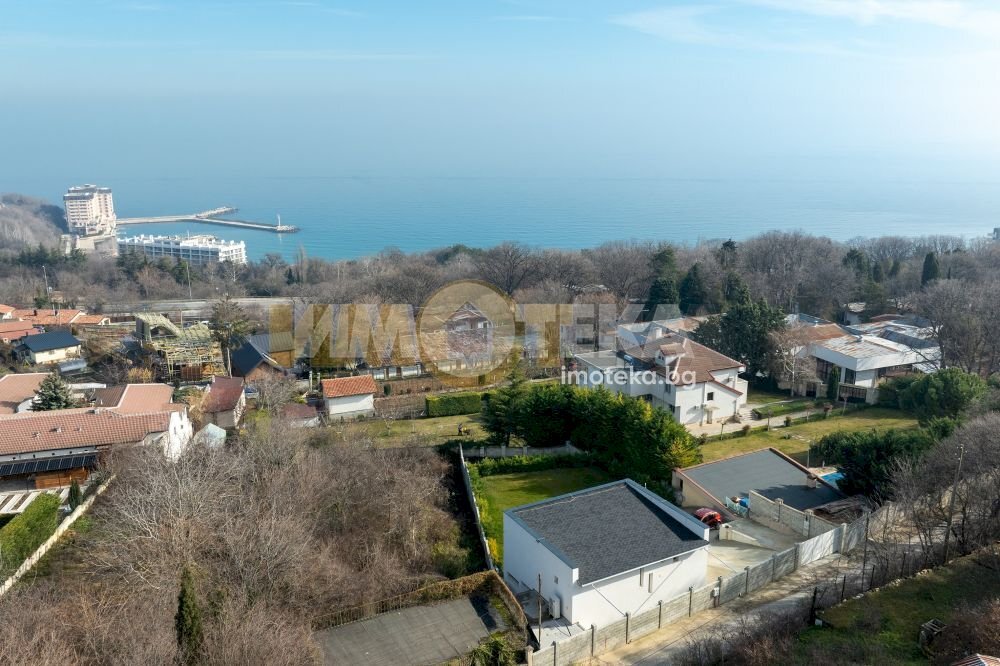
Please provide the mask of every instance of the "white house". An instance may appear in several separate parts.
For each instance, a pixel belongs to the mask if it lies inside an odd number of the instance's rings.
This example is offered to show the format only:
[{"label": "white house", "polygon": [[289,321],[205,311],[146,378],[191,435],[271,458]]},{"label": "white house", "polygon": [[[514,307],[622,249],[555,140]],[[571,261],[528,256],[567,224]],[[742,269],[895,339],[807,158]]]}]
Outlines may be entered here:
[{"label": "white house", "polygon": [[507,510],[504,514],[504,579],[516,594],[537,589],[541,577],[541,594],[554,618],[561,618],[585,628],[604,625],[656,607],[657,602],[669,600],[705,584],[709,528],[678,508],[630,480],[623,480]]},{"label": "white house", "polygon": [[369,374],[351,377],[321,380],[326,414],[334,418],[347,418],[368,417],[374,415],[374,395],[377,389],[374,379]]},{"label": "white house", "polygon": [[816,360],[816,374],[819,380],[818,395],[822,392],[831,372],[839,373],[839,399],[844,399],[874,403],[877,398],[877,388],[886,378],[915,371],[930,372],[936,370],[940,352],[937,347],[917,347],[877,335],[850,334],[811,344],[808,351]]},{"label": "white house", "polygon": [[567,381],[592,389],[602,385],[614,392],[648,400],[653,404],[671,412],[677,421],[683,424],[699,424],[720,422],[737,415],[746,402],[747,382],[738,376],[746,368],[739,362],[676,333],[669,333],[651,340],[645,346],[616,351],[602,351],[577,354],[574,358],[578,366],[566,375]]},{"label": "white house", "polygon": [[202,407],[205,420],[220,427],[232,429],[238,426],[246,408],[246,399],[242,379],[215,376],[208,388]]},{"label": "white house", "polygon": [[53,364],[72,358],[80,358],[82,346],[82,342],[66,331],[54,331],[22,337],[22,342],[15,349],[15,353],[24,360],[36,365]]}]

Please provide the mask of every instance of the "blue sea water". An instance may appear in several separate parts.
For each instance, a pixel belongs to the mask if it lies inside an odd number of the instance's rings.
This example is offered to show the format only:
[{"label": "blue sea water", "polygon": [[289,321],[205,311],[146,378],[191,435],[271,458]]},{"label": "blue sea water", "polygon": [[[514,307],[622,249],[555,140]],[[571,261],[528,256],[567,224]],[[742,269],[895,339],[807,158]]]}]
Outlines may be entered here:
[{"label": "blue sea water", "polygon": [[[513,239],[536,247],[583,248],[618,239],[664,240],[687,244],[709,239],[743,239],[768,230],[799,230],[844,241],[857,236],[950,234],[969,237],[984,236],[1000,225],[1000,182],[945,182],[848,180],[722,180],[578,178],[368,178],[364,177],[310,178],[152,178],[128,177],[101,183],[112,187],[119,217],[191,213],[224,205],[239,207],[238,218],[273,223],[279,213],[283,223],[299,226],[301,232],[287,235],[189,223],[128,226],[127,233],[209,233],[227,239],[244,240],[253,259],[274,251],[292,258],[302,246],[310,256],[332,259],[371,255],[389,247],[415,252],[459,243],[482,247]],[[62,189],[48,195],[58,202]]]}]

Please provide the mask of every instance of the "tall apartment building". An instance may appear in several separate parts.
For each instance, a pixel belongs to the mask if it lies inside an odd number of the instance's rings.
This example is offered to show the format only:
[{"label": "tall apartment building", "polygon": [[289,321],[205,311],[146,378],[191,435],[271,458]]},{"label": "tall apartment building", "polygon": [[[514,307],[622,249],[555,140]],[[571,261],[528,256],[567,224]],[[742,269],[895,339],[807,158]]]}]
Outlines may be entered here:
[{"label": "tall apartment building", "polygon": [[182,236],[165,236],[142,235],[130,237],[119,237],[118,242],[119,255],[131,252],[141,253],[150,258],[168,258],[187,261],[193,264],[223,263],[227,261],[237,264],[243,264],[247,262],[245,241],[227,241],[208,235]]},{"label": "tall apartment building", "polygon": [[70,232],[81,236],[102,235],[114,234],[116,226],[116,221],[111,188],[88,185],[70,187],[63,197],[67,220]]}]

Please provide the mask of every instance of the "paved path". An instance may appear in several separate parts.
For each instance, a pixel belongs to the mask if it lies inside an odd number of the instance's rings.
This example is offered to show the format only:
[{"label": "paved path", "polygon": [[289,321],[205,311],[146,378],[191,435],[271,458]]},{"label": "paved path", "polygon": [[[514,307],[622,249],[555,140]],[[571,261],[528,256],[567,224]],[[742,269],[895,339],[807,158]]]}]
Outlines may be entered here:
[{"label": "paved path", "polygon": [[[726,422],[724,426],[726,435],[740,432],[745,425],[750,425],[753,429],[768,426],[768,419],[758,419],[746,418],[737,423]],[[710,436],[719,435],[722,430],[723,424],[717,423],[701,425],[693,424],[686,427],[693,435],[698,436],[705,434]],[[792,413],[787,415],[794,419],[798,419],[808,416],[812,416],[823,411],[819,409],[815,408]],[[770,417],[770,424],[771,430],[784,427],[786,415]]]},{"label": "paved path", "polygon": [[845,572],[856,573],[858,568],[850,559],[834,554],[801,569],[753,593],[748,597],[735,600],[716,609],[711,609],[674,623],[666,628],[613,651],[592,659],[591,664],[608,664],[634,666],[649,666],[669,664],[688,647],[689,641],[704,634],[715,633],[722,627],[736,625],[742,617],[764,613],[789,611],[798,608],[809,608],[813,586],[827,584]]},{"label": "paved path", "polygon": [[486,598],[466,598],[425,606],[419,606],[383,614],[367,620],[317,632],[315,638],[322,648],[325,664],[338,665],[395,666],[439,664],[467,653],[492,632],[504,628]]}]

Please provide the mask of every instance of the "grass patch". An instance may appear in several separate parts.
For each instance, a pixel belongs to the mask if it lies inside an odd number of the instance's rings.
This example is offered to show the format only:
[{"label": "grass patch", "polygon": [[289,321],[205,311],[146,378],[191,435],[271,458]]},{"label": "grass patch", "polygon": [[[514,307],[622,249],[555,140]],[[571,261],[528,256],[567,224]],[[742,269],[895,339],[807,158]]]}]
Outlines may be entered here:
[{"label": "grass patch", "polygon": [[755,415],[759,414],[760,418],[765,418],[769,417],[774,418],[798,412],[801,412],[816,408],[816,401],[810,398],[805,398],[786,402],[776,403],[771,403],[754,409]]},{"label": "grass patch", "polygon": [[748,391],[747,402],[748,405],[755,405],[794,399],[788,391],[782,391],[764,390],[751,387]]},{"label": "grass patch", "polygon": [[609,482],[614,479],[606,472],[596,467],[566,468],[495,475],[483,477],[477,482],[477,499],[485,533],[488,539],[495,542],[498,564],[502,561],[503,545],[503,512],[507,509]]},{"label": "grass patch", "polygon": [[[817,420],[786,427],[774,423],[770,431],[755,431],[745,437],[737,435],[729,436],[725,439],[709,441],[701,449],[705,462],[717,460],[768,447],[777,449],[806,465],[809,440],[816,441],[828,434],[838,431],[857,431],[870,429],[911,428],[918,427],[916,419],[898,410],[883,408],[870,408],[841,415],[832,414],[826,418],[819,416]],[[815,465],[822,461],[810,461]]]},{"label": "grass patch", "polygon": [[973,555],[857,599],[850,600],[822,613],[822,618],[832,626],[808,629],[800,637],[799,651],[804,656],[811,654],[841,655],[844,663],[865,663],[876,657],[881,663],[926,664],[928,660],[918,647],[917,638],[921,624],[935,618],[948,624],[953,613],[962,602],[972,604],[1000,595],[1000,578],[995,571],[977,563]]},{"label": "grass patch", "polygon": [[462,425],[470,434],[462,436],[474,439],[482,439],[486,437],[478,415],[459,415],[433,418],[389,420],[374,419],[336,424],[331,429],[338,441],[351,442],[360,439],[370,439],[377,447],[394,448],[417,445],[436,446],[458,437],[458,426]]}]

